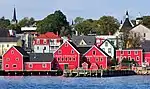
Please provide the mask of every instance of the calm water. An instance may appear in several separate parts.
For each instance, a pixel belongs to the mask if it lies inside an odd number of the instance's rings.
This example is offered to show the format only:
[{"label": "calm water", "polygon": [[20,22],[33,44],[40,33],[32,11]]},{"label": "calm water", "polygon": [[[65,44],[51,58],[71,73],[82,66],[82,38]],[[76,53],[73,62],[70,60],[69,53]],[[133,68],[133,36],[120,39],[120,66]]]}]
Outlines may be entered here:
[{"label": "calm water", "polygon": [[9,77],[11,78],[5,77],[0,77],[0,89],[150,89],[150,76],[130,76],[118,77],[100,78],[73,78],[55,77],[37,77],[34,76],[30,77]]}]

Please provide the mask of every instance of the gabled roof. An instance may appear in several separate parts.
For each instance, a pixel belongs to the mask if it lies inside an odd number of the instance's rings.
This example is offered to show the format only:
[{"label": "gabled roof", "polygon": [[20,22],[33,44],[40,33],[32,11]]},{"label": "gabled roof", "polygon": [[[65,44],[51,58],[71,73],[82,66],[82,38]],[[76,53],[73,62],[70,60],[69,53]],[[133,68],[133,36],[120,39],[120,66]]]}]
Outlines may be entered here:
[{"label": "gabled roof", "polygon": [[105,56],[110,57],[109,55],[100,48],[96,47],[98,46],[93,45],[86,53],[85,51],[84,56],[87,52],[88,53],[88,51],[89,51],[94,47],[103,53]]},{"label": "gabled roof", "polygon": [[29,62],[52,62],[54,58],[53,59],[53,54],[51,53],[31,53],[29,54],[30,56]]},{"label": "gabled roof", "polygon": [[150,32],[150,29],[145,26],[141,24],[138,25],[132,29],[131,30],[131,31],[138,32]]},{"label": "gabled roof", "polygon": [[[95,44],[96,40],[95,36],[73,36],[72,38],[72,42],[78,47],[83,47],[81,46],[86,47],[84,46],[90,47]],[[88,45],[80,45],[80,42],[83,41],[84,39],[84,42]]]},{"label": "gabled roof", "polygon": [[102,44],[100,46],[104,44],[106,41],[111,44],[115,49],[116,47],[107,39],[105,40],[104,40]]},{"label": "gabled roof", "polygon": [[78,47],[79,52],[82,54],[86,53],[91,47]]},{"label": "gabled roof", "polygon": [[17,42],[20,38],[21,37],[0,37],[0,42]]},{"label": "gabled roof", "polygon": [[42,38],[55,39],[60,38],[60,37],[52,32],[48,32],[44,34],[41,34],[37,37],[35,38]]},{"label": "gabled roof", "polygon": [[24,49],[19,46],[14,46],[14,48],[16,48],[23,56],[24,57],[29,57],[29,55]]}]

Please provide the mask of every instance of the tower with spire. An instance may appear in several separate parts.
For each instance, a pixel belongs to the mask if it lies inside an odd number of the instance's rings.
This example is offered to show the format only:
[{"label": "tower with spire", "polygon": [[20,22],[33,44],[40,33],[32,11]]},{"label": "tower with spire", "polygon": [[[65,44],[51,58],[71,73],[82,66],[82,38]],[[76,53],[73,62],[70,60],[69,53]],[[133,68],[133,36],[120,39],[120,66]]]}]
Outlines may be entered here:
[{"label": "tower with spire", "polygon": [[120,31],[127,30],[131,30],[134,26],[132,22],[131,22],[129,18],[129,14],[127,10],[126,12],[125,19],[123,23],[122,23],[120,27]]},{"label": "tower with spire", "polygon": [[17,24],[18,20],[17,22],[16,11],[15,6],[13,12],[13,17],[11,23],[13,24]]}]

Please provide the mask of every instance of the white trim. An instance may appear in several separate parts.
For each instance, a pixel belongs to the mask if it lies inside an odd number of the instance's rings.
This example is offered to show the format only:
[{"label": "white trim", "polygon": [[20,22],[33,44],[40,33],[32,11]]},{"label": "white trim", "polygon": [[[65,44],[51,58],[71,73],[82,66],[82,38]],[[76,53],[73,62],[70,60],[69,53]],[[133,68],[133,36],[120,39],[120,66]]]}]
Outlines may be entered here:
[{"label": "white trim", "polygon": [[[98,51],[101,52],[102,54],[105,55],[105,57],[107,57],[107,55],[104,54],[102,51],[101,51],[102,49],[101,48],[99,49],[99,48],[97,48],[94,44],[86,53],[82,54],[84,55],[87,54],[94,46]],[[101,49],[101,50],[100,49]]]},{"label": "white trim", "polygon": [[25,64],[37,64],[48,63],[52,63],[50,62],[25,62]]},{"label": "white trim", "polygon": [[70,64],[68,63],[57,63],[60,64]]},{"label": "white trim", "polygon": [[66,41],[60,46],[58,47],[60,48],[56,48],[58,49],[54,51],[53,56],[63,45],[67,42],[79,55],[80,53],[76,50],[78,49],[76,49],[67,41]]}]

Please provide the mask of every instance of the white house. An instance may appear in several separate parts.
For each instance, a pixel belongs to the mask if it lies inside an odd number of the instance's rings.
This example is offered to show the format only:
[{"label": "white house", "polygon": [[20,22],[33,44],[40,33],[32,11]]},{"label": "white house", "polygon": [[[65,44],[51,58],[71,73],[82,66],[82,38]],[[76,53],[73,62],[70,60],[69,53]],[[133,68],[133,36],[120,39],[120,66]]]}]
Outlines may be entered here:
[{"label": "white house", "polygon": [[110,41],[106,39],[100,46],[100,48],[110,56],[113,58],[115,58],[115,47]]}]

